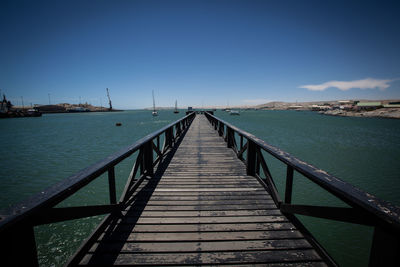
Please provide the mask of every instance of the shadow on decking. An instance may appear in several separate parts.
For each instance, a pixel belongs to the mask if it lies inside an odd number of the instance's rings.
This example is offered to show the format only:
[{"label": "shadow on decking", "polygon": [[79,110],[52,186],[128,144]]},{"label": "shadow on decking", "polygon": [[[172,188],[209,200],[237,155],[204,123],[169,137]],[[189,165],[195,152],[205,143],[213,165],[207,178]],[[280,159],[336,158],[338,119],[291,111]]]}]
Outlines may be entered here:
[{"label": "shadow on decking", "polygon": [[[172,159],[180,145],[190,126],[186,129],[185,129],[176,141],[174,147],[167,153],[163,159],[157,166],[153,177],[148,178],[146,177],[142,183],[147,183],[134,195],[125,203],[126,210],[120,212],[112,219],[104,233],[99,244],[93,253],[93,255],[87,264],[98,264],[100,261],[102,265],[113,265],[124,246],[128,241],[129,237],[152,195]],[[103,256],[106,251],[107,253],[107,257]]]}]

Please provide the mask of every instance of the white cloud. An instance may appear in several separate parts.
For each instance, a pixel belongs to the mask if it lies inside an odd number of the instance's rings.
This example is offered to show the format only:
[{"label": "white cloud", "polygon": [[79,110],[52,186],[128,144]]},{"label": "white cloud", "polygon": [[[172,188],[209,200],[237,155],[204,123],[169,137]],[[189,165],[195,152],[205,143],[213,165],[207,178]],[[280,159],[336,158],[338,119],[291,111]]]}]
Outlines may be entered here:
[{"label": "white cloud", "polygon": [[298,88],[304,88],[313,91],[323,91],[327,89],[328,88],[337,88],[340,90],[345,91],[353,88],[368,89],[375,89],[384,90],[390,86],[390,84],[388,84],[394,80],[383,80],[368,78],[362,80],[346,81],[329,81],[321,84],[311,85],[303,85]]},{"label": "white cloud", "polygon": [[271,101],[267,99],[244,99],[243,102],[249,104],[262,104],[266,103]]}]

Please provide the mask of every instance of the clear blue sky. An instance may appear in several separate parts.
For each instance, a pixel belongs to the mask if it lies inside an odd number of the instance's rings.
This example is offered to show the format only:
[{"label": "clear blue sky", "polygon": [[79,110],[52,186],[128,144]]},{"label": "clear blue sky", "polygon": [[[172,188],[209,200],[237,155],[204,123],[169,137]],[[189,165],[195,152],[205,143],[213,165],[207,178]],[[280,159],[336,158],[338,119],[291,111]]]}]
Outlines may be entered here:
[{"label": "clear blue sky", "polygon": [[[303,101],[359,98],[366,99],[400,98],[400,1],[195,1],[31,1],[1,0],[0,5],[0,89],[15,103],[20,103],[23,95],[24,103],[48,104],[48,93],[52,103],[68,102],[72,103],[87,102],[97,105],[106,105],[106,87],[110,88],[110,93],[114,106],[118,108],[142,108],[152,106],[151,90],[155,91],[157,106],[173,106],[176,98],[180,106],[227,105],[257,104],[270,101]],[[348,82],[344,88],[340,82]]]}]

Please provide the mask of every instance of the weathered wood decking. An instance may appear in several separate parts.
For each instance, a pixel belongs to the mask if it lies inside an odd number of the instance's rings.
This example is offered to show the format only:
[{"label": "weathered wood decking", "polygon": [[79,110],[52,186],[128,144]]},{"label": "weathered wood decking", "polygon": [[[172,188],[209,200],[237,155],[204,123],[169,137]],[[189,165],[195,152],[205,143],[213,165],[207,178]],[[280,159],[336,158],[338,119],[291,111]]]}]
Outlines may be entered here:
[{"label": "weathered wood decking", "polygon": [[106,228],[103,234],[96,241],[91,243],[84,255],[79,260],[79,265],[190,265],[245,264],[300,265],[324,266],[325,264],[310,244],[286,217],[278,210],[270,196],[256,178],[246,175],[245,166],[214,130],[203,115],[197,115],[176,151],[165,160],[164,167],[159,169],[151,180],[132,198],[131,203],[122,213],[121,218]]}]

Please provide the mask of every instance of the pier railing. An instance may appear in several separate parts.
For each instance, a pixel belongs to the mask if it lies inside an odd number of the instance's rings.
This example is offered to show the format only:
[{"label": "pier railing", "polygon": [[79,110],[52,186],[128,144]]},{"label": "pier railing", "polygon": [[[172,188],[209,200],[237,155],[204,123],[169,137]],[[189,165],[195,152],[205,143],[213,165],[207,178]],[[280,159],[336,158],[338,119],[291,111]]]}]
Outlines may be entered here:
[{"label": "pier railing", "polygon": [[[228,147],[233,149],[237,155],[246,165],[247,174],[256,177],[264,184],[266,189],[271,195],[276,205],[294,224],[305,232],[309,240],[328,261],[333,261],[322,246],[316,241],[301,222],[297,219],[296,214],[370,226],[374,227],[374,231],[369,261],[369,266],[395,266],[399,263],[398,258],[400,251],[400,208],[388,202],[381,200],[326,172],[298,159],[276,147],[271,145],[251,134],[240,129],[229,123],[224,121],[209,113],[204,113],[216,131],[224,138]],[[342,201],[348,204],[351,208],[292,204],[292,193],[294,172],[298,172]],[[263,150],[285,164],[287,168],[284,199],[281,198],[276,187],[267,163],[263,155]]]},{"label": "pier railing", "polygon": [[[156,166],[174,146],[177,139],[188,127],[196,115],[192,113],[170,124],[155,132],[150,134],[131,145],[108,157],[84,169],[72,176],[41,192],[32,198],[0,213],[0,248],[1,262],[7,266],[38,266],[37,251],[33,226],[100,215],[109,214],[104,220],[109,220],[111,214],[118,213],[125,205],[129,198],[135,191],[144,179],[152,177]],[[108,180],[110,204],[106,205],[83,206],[73,207],[55,208],[55,206],[106,172],[108,173]],[[119,201],[117,199],[115,181],[115,166],[136,152],[138,152],[136,160]],[[160,137],[164,142],[160,145]]]}]

